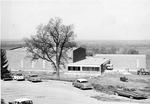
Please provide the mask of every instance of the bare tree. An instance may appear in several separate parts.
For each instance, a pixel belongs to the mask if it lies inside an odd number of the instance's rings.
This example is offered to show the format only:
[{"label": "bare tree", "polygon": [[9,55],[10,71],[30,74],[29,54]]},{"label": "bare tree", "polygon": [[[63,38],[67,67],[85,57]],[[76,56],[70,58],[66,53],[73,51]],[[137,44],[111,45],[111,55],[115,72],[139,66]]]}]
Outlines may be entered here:
[{"label": "bare tree", "polygon": [[32,35],[30,39],[28,38],[26,38],[25,41],[27,49],[28,52],[32,53],[33,59],[37,59],[40,58],[47,61],[51,62],[54,67],[54,68],[56,71],[57,77],[60,78],[60,65],[65,63],[67,56],[66,52],[71,48],[75,46],[76,46],[74,39],[75,35],[73,29],[73,25],[69,25],[67,26],[62,24],[62,20],[59,18],[53,18],[55,19],[50,19],[50,20],[47,25],[39,25],[37,29],[37,34],[33,36]]}]

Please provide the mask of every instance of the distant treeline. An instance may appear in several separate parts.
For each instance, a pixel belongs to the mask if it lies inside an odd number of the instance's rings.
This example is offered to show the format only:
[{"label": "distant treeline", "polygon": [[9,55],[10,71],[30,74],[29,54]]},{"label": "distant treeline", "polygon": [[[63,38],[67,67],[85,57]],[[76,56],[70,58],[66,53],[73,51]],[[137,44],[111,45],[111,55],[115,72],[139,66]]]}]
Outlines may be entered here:
[{"label": "distant treeline", "polygon": [[[150,40],[139,40],[141,41],[133,40],[78,40],[76,41],[78,46],[80,46],[85,47],[87,51],[87,55],[94,54],[122,54],[137,54],[139,53],[137,49],[139,47],[150,47]],[[1,48],[4,49],[8,50],[13,49],[19,48],[21,47],[25,47],[25,45],[23,41],[19,40],[16,41],[12,40],[13,41],[7,40],[2,40],[1,43]]]},{"label": "distant treeline", "polygon": [[144,40],[136,41],[123,41],[125,40],[121,41],[107,41],[109,40],[105,41],[104,40],[100,41],[78,41],[78,45],[83,47],[86,48],[87,56],[91,56],[95,54],[138,54],[140,53],[138,49],[140,47],[150,47],[150,41],[145,40],[144,42]]},{"label": "distant treeline", "polygon": [[84,47],[86,48],[86,52],[87,56],[92,56],[96,54],[139,54],[139,51],[137,49],[130,47],[126,48],[128,47],[123,47],[121,48],[113,46],[108,47],[104,46],[100,46],[102,47]]},{"label": "distant treeline", "polygon": [[150,40],[78,40],[77,43],[82,46],[86,45],[88,47],[89,46],[96,47],[94,46],[99,47],[103,46],[110,47],[112,46],[115,47],[113,46],[118,47],[150,47]]},{"label": "distant treeline", "polygon": [[26,46],[25,45],[23,41],[1,41],[1,49],[10,50],[11,50],[19,48]]}]

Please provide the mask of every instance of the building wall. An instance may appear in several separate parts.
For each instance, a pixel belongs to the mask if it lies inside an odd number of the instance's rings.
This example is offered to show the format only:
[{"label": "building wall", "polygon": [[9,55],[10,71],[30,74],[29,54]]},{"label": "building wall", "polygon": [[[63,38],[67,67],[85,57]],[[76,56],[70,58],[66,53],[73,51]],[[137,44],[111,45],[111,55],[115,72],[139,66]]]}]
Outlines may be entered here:
[{"label": "building wall", "polygon": [[30,57],[27,57],[27,53],[25,49],[23,48],[19,48],[21,49],[10,50],[6,50],[6,53],[9,65],[9,69],[22,70],[29,70],[27,69],[32,70],[52,70],[53,72],[53,68],[50,62],[40,59],[32,61]]},{"label": "building wall", "polygon": [[[105,59],[105,61],[98,63],[100,64],[94,64],[97,62],[93,61],[93,57],[92,60],[89,60],[85,62],[83,63],[84,62],[79,62],[71,64],[68,64],[68,69],[67,67],[68,71],[66,72],[65,73],[65,74],[76,75],[92,76],[94,75],[98,76],[97,75],[99,76],[103,74],[107,70],[107,66],[105,65],[110,64],[110,60],[106,59],[108,60]],[[97,59],[96,61],[98,62]],[[90,57],[89,59],[91,59]],[[88,62],[89,61],[89,64]]]},{"label": "building wall", "polygon": [[82,60],[86,58],[86,49],[85,49],[81,47],[77,48],[77,49],[73,51],[73,62],[76,62]]},{"label": "building wall", "polygon": [[110,59],[111,63],[112,64],[113,64],[114,69],[128,68],[132,70],[134,70],[138,68],[146,68],[146,55],[128,55],[114,54],[98,54],[93,57],[96,57],[105,58]]},{"label": "building wall", "polygon": [[100,69],[97,71],[85,71],[84,72],[83,67],[87,67],[91,68],[92,67],[81,65],[77,65],[79,66],[68,66],[68,68],[71,67],[80,67],[80,71],[75,70],[77,71],[69,71],[69,70],[64,73],[67,75],[69,75],[74,76],[72,75],[79,76],[100,76],[101,74],[101,67],[99,66],[95,66]]},{"label": "building wall", "polygon": [[146,67],[149,71],[150,69],[150,47],[138,47],[138,50],[140,54],[146,54]]},{"label": "building wall", "polygon": [[[27,69],[32,70],[52,70],[53,72],[53,67],[50,62],[40,59],[32,61],[30,57],[27,56],[28,53],[27,53],[25,48],[17,48],[19,49],[10,50],[6,50],[6,52],[9,64],[9,69],[24,70],[29,70]],[[72,62],[73,60],[76,61],[80,60],[85,59],[86,52],[85,49],[84,49],[80,47],[80,48],[75,49],[74,51],[72,50],[69,51],[71,52],[66,53],[70,55],[70,59],[68,59],[68,62]],[[62,70],[60,71],[68,71],[64,68],[66,67],[60,66]]]}]

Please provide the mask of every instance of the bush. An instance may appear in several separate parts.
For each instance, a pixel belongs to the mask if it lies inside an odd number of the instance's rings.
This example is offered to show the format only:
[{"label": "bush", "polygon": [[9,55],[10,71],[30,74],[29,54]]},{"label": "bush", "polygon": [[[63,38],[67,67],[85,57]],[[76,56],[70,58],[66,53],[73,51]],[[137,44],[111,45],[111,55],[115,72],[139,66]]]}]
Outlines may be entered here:
[{"label": "bush", "polygon": [[104,91],[104,87],[98,84],[96,84],[92,83],[93,88],[97,91],[102,91],[100,92]]},{"label": "bush", "polygon": [[130,48],[132,49],[130,49],[124,48],[122,52],[122,54],[139,54],[139,51],[135,49]]},{"label": "bush", "polygon": [[92,85],[94,89],[94,90],[106,93],[111,94],[112,94],[115,88],[115,87],[111,85],[107,85],[103,86],[99,84],[92,83]]}]

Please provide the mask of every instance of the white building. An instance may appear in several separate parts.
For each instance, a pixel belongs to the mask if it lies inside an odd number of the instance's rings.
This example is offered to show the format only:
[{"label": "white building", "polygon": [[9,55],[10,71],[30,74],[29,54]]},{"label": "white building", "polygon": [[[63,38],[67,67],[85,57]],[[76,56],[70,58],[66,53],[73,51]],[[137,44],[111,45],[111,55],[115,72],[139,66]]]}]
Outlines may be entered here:
[{"label": "white building", "polygon": [[66,74],[70,74],[83,75],[90,75],[88,74],[93,75],[102,75],[105,71],[106,69],[107,71],[107,65],[110,64],[110,60],[108,59],[100,58],[96,58],[90,57],[85,59],[72,63],[68,64],[68,72],[67,70]]}]

